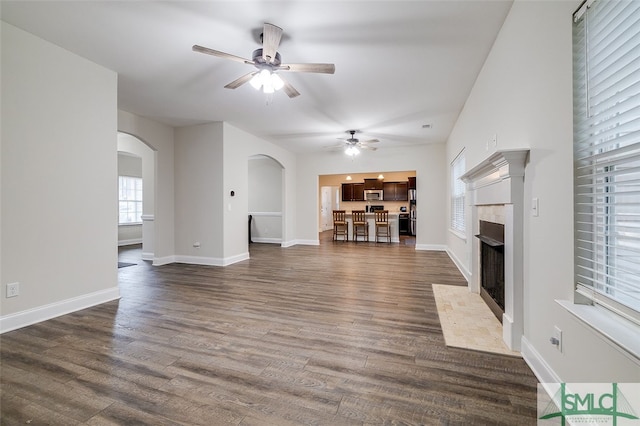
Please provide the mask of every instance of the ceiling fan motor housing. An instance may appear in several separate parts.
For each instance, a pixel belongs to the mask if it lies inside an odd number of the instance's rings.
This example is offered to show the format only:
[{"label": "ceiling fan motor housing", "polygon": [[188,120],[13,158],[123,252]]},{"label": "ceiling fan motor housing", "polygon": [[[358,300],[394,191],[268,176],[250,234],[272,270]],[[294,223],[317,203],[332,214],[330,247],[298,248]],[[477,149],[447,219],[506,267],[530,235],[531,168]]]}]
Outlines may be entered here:
[{"label": "ceiling fan motor housing", "polygon": [[270,63],[266,62],[263,57],[263,50],[264,49],[260,48],[253,51],[252,58],[258,68],[262,65],[270,65],[274,67],[279,67],[281,64],[281,56],[277,51],[274,59],[273,57]]}]

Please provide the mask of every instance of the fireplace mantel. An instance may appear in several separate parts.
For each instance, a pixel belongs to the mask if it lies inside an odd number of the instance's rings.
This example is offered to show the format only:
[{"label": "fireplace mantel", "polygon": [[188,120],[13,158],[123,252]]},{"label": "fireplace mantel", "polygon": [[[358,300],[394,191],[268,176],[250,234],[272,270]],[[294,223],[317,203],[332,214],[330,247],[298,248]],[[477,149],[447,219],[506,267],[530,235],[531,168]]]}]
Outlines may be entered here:
[{"label": "fireplace mantel", "polygon": [[464,183],[471,184],[471,189],[475,189],[480,187],[497,183],[505,179],[518,176],[520,177],[524,176],[525,166],[526,159],[529,153],[529,149],[516,149],[512,150],[499,150],[460,177]]},{"label": "fireplace mantel", "polygon": [[511,350],[519,350],[524,329],[523,236],[524,206],[524,176],[529,149],[498,150],[460,177],[467,184],[468,203],[471,207],[471,220],[472,226],[467,239],[471,245],[471,276],[469,282],[469,291],[480,294],[480,245],[478,240],[469,237],[479,232],[478,206],[500,205],[504,206],[505,216],[504,242],[505,282],[505,310],[503,316],[503,339]]}]

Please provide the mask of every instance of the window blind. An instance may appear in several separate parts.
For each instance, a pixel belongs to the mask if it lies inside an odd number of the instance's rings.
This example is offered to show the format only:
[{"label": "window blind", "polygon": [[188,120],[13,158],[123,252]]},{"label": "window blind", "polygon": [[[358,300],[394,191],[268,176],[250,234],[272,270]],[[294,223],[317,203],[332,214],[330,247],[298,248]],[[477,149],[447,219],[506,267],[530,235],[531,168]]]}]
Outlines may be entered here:
[{"label": "window blind", "polygon": [[465,161],[464,152],[461,152],[454,160],[451,164],[451,228],[454,230],[462,233],[465,232],[465,211],[464,207],[465,201],[465,185],[460,178],[465,173]]},{"label": "window blind", "polygon": [[575,276],[577,289],[595,300],[616,308],[622,306],[622,313],[631,312],[634,319],[640,310],[640,1],[611,1],[597,0],[583,6],[574,16],[573,41],[574,99],[574,196]]}]

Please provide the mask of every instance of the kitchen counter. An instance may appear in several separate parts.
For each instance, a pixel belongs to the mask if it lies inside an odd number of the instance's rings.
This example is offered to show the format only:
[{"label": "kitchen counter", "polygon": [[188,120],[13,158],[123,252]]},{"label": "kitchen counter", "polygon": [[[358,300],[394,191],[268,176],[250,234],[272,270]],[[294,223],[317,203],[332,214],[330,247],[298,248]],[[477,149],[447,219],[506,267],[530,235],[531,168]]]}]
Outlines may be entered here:
[{"label": "kitchen counter", "polygon": [[[391,236],[391,242],[400,243],[399,234],[399,221],[398,223],[399,215],[403,212],[389,212],[389,221]],[[370,242],[375,242],[375,213],[371,212],[372,213],[365,213],[365,217],[368,223],[369,239]],[[351,242],[353,239],[353,229],[351,212],[346,212],[346,220],[348,224],[348,238]],[[387,242],[386,237],[381,237],[379,241],[382,242]],[[358,241],[362,241],[362,237],[360,237]]]}]

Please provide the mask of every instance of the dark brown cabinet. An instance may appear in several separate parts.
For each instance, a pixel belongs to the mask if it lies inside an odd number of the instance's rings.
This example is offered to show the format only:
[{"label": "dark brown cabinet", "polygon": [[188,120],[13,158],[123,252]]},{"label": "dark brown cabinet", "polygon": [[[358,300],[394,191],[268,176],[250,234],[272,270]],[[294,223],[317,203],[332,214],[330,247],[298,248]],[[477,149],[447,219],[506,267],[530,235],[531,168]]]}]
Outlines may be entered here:
[{"label": "dark brown cabinet", "polygon": [[416,177],[408,177],[408,189],[416,189]]},{"label": "dark brown cabinet", "polygon": [[378,190],[383,189],[383,181],[375,178],[365,178],[364,181],[364,190]]},{"label": "dark brown cabinet", "polygon": [[408,182],[385,182],[383,186],[383,195],[384,201],[408,201]]},{"label": "dark brown cabinet", "polygon": [[364,183],[342,183],[342,201],[364,201]]}]

